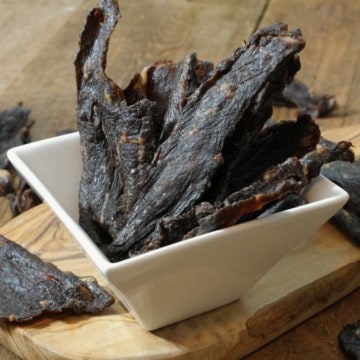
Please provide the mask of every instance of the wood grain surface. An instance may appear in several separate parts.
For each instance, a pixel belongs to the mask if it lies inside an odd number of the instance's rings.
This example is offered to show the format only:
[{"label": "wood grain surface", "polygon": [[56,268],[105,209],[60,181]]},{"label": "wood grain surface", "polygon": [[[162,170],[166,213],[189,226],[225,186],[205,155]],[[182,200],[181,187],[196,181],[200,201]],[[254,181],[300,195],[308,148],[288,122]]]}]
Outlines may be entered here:
[{"label": "wood grain surface", "polygon": [[[228,55],[259,26],[279,21],[287,22],[291,28],[300,27],[307,42],[306,48],[301,54],[302,68],[298,76],[317,92],[324,92],[336,95],[338,108],[330,117],[318,120],[320,128],[336,140],[349,136],[347,130],[343,133],[337,128],[352,125],[351,137],[356,140],[359,128],[360,62],[359,35],[360,2],[351,0],[309,0],[302,2],[295,0],[227,0],[220,2],[213,0],[178,0],[168,1],[124,0],[120,3],[123,15],[111,41],[108,68],[108,74],[121,85],[126,84],[134,72],[160,58],[181,59],[187,51],[196,51],[200,58],[216,62]],[[30,2],[19,0],[0,0],[0,109],[8,108],[20,102],[32,109],[32,118],[36,121],[31,133],[34,140],[52,136],[58,131],[76,126],[75,82],[72,61],[77,47],[78,37],[88,10],[97,2],[90,0],[34,0]],[[253,359],[340,359],[342,354],[330,355],[337,346],[336,336],[343,325],[360,317],[358,309],[359,291],[350,296],[249,357]],[[0,198],[0,224],[7,224],[11,216],[6,198]],[[274,111],[274,118],[279,119],[295,118],[295,111],[281,108]],[[0,359],[15,359],[13,355],[0,347]]]}]

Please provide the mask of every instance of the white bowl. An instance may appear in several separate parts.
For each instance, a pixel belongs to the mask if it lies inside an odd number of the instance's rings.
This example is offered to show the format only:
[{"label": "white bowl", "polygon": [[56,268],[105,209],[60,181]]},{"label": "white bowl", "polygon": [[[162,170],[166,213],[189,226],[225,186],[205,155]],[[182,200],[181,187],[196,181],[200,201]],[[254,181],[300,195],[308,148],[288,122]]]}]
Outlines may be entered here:
[{"label": "white bowl", "polygon": [[229,303],[240,298],[272,267],[293,248],[310,236],[348,201],[348,194],[338,186],[321,176],[313,181],[306,191],[307,204],[266,217],[200,236],[161,248],[145,254],[116,263],[110,263],[103,254],[78,224],[78,192],[82,166],[78,132],[19,146],[8,151],[8,158],[17,170],[52,209],[77,241],[105,278],[124,304],[144,328],[152,330],[190,317]]}]

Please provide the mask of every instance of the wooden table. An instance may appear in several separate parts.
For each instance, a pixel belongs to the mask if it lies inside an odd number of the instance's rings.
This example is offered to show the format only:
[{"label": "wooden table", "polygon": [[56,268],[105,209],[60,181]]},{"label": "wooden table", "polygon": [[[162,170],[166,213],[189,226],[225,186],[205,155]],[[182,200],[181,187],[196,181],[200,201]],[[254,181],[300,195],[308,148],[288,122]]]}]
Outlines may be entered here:
[{"label": "wooden table", "polygon": [[[298,76],[316,92],[324,92],[336,95],[339,107],[331,116],[317,121],[321,128],[329,134],[338,127],[359,125],[360,96],[360,1],[348,0],[309,0],[305,1],[289,0],[228,0],[219,2],[214,0],[175,0],[171,1],[155,0],[124,0],[120,3],[123,16],[112,38],[108,64],[108,74],[121,85],[126,85],[133,73],[160,58],[179,60],[189,51],[197,51],[199,58],[216,62],[227,56],[258,27],[279,21],[288,23],[291,28],[300,27],[307,42],[306,49],[301,53],[302,69]],[[77,48],[78,36],[88,10],[95,5],[95,1],[85,0],[35,0],[31,1],[15,0],[0,0],[0,109],[8,108],[19,102],[32,109],[32,118],[36,121],[31,132],[34,140],[52,136],[60,130],[76,127],[75,85],[73,57]],[[345,324],[360,319],[360,289],[246,358],[250,359],[343,359],[337,344],[337,335]],[[6,199],[0,197],[0,226],[12,218]],[[294,110],[275,109],[274,116],[278,119],[295,118]],[[16,359],[15,355],[0,347],[0,358],[4,360]]]}]

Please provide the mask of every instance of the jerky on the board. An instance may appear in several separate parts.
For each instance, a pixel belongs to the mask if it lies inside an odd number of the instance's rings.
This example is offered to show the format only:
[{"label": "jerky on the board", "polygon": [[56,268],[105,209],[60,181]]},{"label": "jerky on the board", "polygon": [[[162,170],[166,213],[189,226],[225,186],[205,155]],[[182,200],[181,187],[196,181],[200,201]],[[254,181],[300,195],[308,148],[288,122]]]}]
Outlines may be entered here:
[{"label": "jerky on the board", "polygon": [[5,320],[11,322],[22,322],[27,321],[46,313],[58,313],[69,310],[79,314],[86,313],[96,314],[112,304],[114,300],[112,296],[100,286],[93,277],[80,278],[71,273],[61,271],[51,263],[42,261],[39,257],[31,253],[18,244],[0,235],[0,287],[1,291],[0,302],[0,320]]}]

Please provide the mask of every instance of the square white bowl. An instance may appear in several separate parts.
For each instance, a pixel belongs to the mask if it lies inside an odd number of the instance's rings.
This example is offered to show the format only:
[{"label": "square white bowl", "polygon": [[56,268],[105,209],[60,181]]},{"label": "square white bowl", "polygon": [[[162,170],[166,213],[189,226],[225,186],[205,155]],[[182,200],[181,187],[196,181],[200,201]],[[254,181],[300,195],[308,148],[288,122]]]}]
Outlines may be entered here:
[{"label": "square white bowl", "polygon": [[79,186],[82,168],[79,133],[72,133],[19,146],[8,151],[8,158],[16,169],[51,208],[67,228],[105,278],[124,304],[144,328],[151,330],[191,317],[239,299],[271,268],[292,249],[310,236],[342,207],[348,201],[348,194],[342,189],[322,176],[315,178],[305,191],[307,204],[266,217],[202,235],[185,241],[180,242],[116,263],[111,263],[78,224],[78,200]]}]

